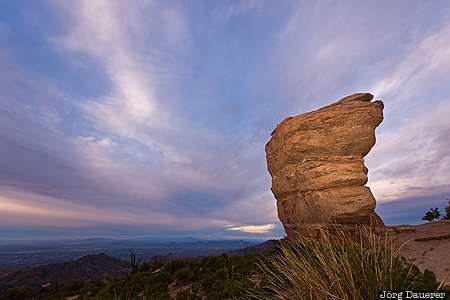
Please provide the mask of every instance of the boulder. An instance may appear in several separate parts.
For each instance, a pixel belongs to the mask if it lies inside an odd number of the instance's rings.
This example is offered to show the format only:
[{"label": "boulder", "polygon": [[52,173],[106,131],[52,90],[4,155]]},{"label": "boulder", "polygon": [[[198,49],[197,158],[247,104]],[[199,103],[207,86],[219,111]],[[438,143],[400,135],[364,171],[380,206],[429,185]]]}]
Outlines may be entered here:
[{"label": "boulder", "polygon": [[359,93],[344,98],[323,108],[294,117],[289,117],[278,124],[266,146],[266,154],[269,173],[272,177],[272,191],[277,201],[278,215],[284,227],[289,239],[295,240],[301,236],[316,236],[320,228],[335,226],[351,227],[357,224],[384,226],[380,217],[374,212],[375,200],[369,188],[365,186],[368,179],[363,157],[367,155],[375,143],[375,129],[383,120],[383,103],[379,100],[372,102],[373,96],[368,93]]}]

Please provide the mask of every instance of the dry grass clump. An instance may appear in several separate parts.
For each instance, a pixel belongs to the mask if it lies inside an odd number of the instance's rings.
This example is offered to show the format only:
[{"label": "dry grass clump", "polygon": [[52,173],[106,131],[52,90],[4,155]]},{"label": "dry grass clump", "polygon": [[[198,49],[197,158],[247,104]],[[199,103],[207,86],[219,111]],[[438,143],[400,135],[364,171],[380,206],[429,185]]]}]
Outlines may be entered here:
[{"label": "dry grass clump", "polygon": [[423,276],[417,268],[405,262],[392,247],[388,247],[388,238],[375,235],[371,230],[364,227],[358,227],[355,231],[335,230],[321,230],[319,239],[303,239],[294,245],[287,240],[281,241],[275,254],[269,256],[259,262],[259,272],[250,278],[250,288],[245,288],[248,299],[287,299],[292,300],[299,299],[346,299],[350,300],[367,299],[377,299],[380,290],[404,290],[418,287],[419,282]]}]

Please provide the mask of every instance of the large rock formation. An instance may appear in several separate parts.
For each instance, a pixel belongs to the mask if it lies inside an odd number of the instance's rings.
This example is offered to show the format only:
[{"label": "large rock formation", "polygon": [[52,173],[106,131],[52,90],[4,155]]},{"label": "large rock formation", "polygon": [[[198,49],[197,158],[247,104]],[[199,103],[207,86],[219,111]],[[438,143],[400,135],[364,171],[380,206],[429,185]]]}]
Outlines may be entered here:
[{"label": "large rock formation", "polygon": [[289,238],[294,240],[301,236],[316,236],[318,229],[336,224],[346,227],[361,224],[367,225],[375,223],[379,226],[385,225],[374,211],[375,200],[369,188],[364,186],[368,180],[363,158],[375,144],[375,129],[383,120],[383,103],[379,100],[372,102],[373,96],[365,92],[346,97],[337,102],[314,111],[294,117],[288,117],[280,123],[272,133],[272,137],[266,146],[268,169],[272,177],[272,190],[277,200],[278,215]]}]

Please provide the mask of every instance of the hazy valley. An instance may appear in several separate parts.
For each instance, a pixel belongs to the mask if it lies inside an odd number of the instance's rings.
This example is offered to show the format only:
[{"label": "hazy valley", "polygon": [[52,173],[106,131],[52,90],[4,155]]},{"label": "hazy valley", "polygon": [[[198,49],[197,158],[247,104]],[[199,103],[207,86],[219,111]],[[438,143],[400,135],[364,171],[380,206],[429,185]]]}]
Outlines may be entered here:
[{"label": "hazy valley", "polygon": [[142,260],[147,260],[157,255],[165,255],[172,254],[177,257],[182,258],[202,256],[216,255],[233,250],[239,249],[251,244],[242,240],[216,241],[201,240],[193,238],[181,238],[169,239],[159,238],[137,239],[120,239],[122,240],[93,238],[93,239],[68,240],[15,242],[5,242],[0,241],[0,269],[21,269],[41,265],[71,261],[83,256],[91,254],[105,253],[109,256],[127,261],[130,259],[130,249]]}]

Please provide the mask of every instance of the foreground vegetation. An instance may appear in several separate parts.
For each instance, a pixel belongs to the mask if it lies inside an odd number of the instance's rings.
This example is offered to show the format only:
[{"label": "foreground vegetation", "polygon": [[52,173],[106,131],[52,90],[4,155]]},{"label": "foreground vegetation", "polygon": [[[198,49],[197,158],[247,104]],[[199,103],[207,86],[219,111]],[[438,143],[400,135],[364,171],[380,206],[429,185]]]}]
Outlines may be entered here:
[{"label": "foreground vegetation", "polygon": [[[69,296],[78,295],[80,299],[238,299],[376,299],[380,290],[424,290],[429,291],[441,289],[432,272],[427,270],[422,274],[417,267],[406,262],[387,246],[387,240],[382,237],[377,237],[367,230],[362,229],[352,234],[339,231],[333,233],[322,232],[319,240],[305,240],[297,244],[292,244],[285,240],[280,241],[275,248],[262,254],[250,253],[241,256],[233,255],[225,255],[195,259],[177,259],[164,263],[144,264],[136,274],[88,285],[79,283],[54,291],[43,291],[36,299],[64,299]],[[24,299],[31,296],[19,295],[16,289],[16,298],[12,294],[0,296],[0,299]]]},{"label": "foreground vegetation", "polygon": [[[76,283],[58,290],[41,291],[38,299],[64,299],[69,296],[80,295],[78,299],[170,299],[170,296],[177,299],[199,299],[203,298],[212,299],[230,299],[242,297],[242,284],[248,281],[247,277],[251,275],[257,268],[257,262],[264,258],[264,254],[225,255],[192,259],[175,259],[163,264],[159,263],[151,264],[143,264],[138,273],[113,280],[108,280],[88,285]],[[32,294],[21,289],[11,289],[8,294],[0,295],[0,299],[28,299]]]},{"label": "foreground vegetation", "polygon": [[441,288],[437,282],[434,273],[428,270],[423,273],[415,266],[407,263],[393,248],[389,247],[389,241],[387,237],[377,236],[367,229],[361,228],[352,234],[340,230],[321,232],[319,239],[304,240],[294,245],[282,240],[275,254],[267,256],[259,265],[258,276],[252,280],[253,285],[246,289],[248,299],[270,299],[275,295],[277,299],[346,299],[351,300],[378,299],[379,291],[384,290],[421,290],[432,291]]}]

